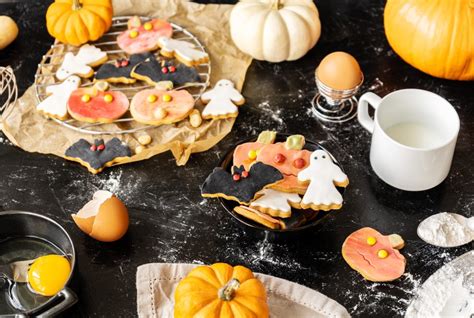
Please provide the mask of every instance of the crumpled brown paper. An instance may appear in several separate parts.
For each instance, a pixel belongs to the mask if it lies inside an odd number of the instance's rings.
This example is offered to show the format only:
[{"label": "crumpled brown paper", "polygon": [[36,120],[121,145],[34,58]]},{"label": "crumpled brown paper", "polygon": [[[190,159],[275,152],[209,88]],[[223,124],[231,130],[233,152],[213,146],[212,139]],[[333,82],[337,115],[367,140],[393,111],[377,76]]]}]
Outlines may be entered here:
[{"label": "crumpled brown paper", "polygon": [[[184,27],[196,36],[205,47],[210,56],[211,66],[211,85],[223,78],[231,80],[235,83],[237,89],[241,90],[247,69],[251,62],[251,58],[238,50],[233,43],[230,37],[228,22],[229,15],[233,6],[229,5],[201,4],[194,3],[183,0],[114,0],[114,16],[137,15],[155,17],[165,19]],[[91,142],[95,139],[102,138],[106,141],[114,137],[110,135],[90,135],[77,132],[46,118],[36,111],[37,99],[33,85],[25,93],[15,104],[11,104],[5,111],[2,118],[2,129],[6,136],[16,145],[27,151],[51,154],[63,157],[67,148],[81,138],[85,139]],[[120,164],[143,160],[163,152],[170,150],[175,158],[178,165],[185,165],[192,153],[205,151],[215,145],[231,131],[235,118],[230,119],[206,121],[198,128],[192,128],[188,119],[173,125],[165,125],[132,134],[122,135],[114,135],[128,144],[133,153],[138,144],[137,137],[145,133],[152,137],[152,143],[146,147],[144,151],[120,162]],[[110,129],[111,124],[102,129]],[[197,104],[197,108],[203,107]]]}]

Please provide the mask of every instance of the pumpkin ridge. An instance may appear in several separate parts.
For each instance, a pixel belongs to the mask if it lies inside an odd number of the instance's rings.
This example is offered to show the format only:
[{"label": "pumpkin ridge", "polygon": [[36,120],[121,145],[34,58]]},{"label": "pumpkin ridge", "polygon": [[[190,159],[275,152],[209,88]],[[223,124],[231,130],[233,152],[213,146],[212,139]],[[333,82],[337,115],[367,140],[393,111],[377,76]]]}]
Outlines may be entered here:
[{"label": "pumpkin ridge", "polygon": [[[298,11],[301,9],[306,10],[307,10],[311,8],[312,7],[301,5],[293,5],[291,6],[285,7],[284,9],[293,13],[303,20],[306,26],[308,33],[312,35],[310,36],[312,37],[310,42],[311,48],[316,44],[319,38],[319,37],[318,33],[320,34],[321,26],[320,22],[319,21],[319,12],[317,11],[317,7],[313,12],[315,16],[315,21],[310,17],[306,17],[306,15]],[[314,30],[310,27],[312,23],[318,23],[318,26],[319,32],[312,32]]]},{"label": "pumpkin ridge", "polygon": [[[311,34],[311,38],[309,38],[305,45],[307,49],[305,50],[308,51],[312,48],[313,38],[314,37],[311,31],[311,28],[307,21],[302,16],[295,12],[291,10],[281,10],[283,11],[290,16],[290,15],[295,19],[299,21],[303,25],[306,30],[307,33]],[[296,45],[291,41],[293,41],[293,37],[289,36],[287,37],[290,39],[290,43],[289,47],[290,49],[289,56],[289,60],[291,56],[295,55],[295,52],[292,52],[291,48],[295,47]],[[285,21],[285,25],[288,30],[288,28],[288,24],[285,19],[284,15],[282,15],[282,17]],[[288,35],[290,32],[288,31]]]},{"label": "pumpkin ridge", "polygon": [[106,31],[106,24],[102,18],[94,12],[89,10],[90,9],[84,9],[81,11],[81,15],[83,18],[87,18],[88,21],[87,21],[86,25],[94,25],[94,27],[90,27],[87,29],[92,29],[92,32],[90,32],[89,31],[91,40],[95,41],[96,40],[102,36]]},{"label": "pumpkin ridge", "polygon": [[54,27],[54,34],[56,34],[58,39],[62,42],[65,42],[66,37],[65,33],[61,32],[61,25],[67,25],[69,19],[72,13],[73,12],[68,12],[62,15],[61,15]]},{"label": "pumpkin ridge", "polygon": [[238,301],[235,298],[231,301],[233,302],[229,302],[229,306],[235,318],[236,317],[241,317],[242,315],[240,314],[242,310],[238,311],[237,306],[241,307],[246,313],[247,314],[252,314],[252,317],[259,318],[261,317],[256,316],[256,313],[249,308],[244,304]]},{"label": "pumpkin ridge", "polygon": [[85,23],[82,18],[81,12],[80,10],[77,14],[77,19],[76,17],[77,22],[74,25],[76,32],[76,33],[78,36],[78,40],[81,42],[87,42],[87,40],[89,37],[89,31]]},{"label": "pumpkin ridge", "polygon": [[[284,24],[284,29],[286,32],[286,39],[289,36],[287,27],[282,17],[279,13],[280,10],[276,10],[270,9],[272,10],[269,10],[264,20],[263,27],[262,38],[260,39],[260,43],[261,41],[263,46],[262,54],[264,58],[264,60],[268,60],[268,56],[267,58],[268,53],[266,53],[265,48],[265,44],[263,39],[264,39],[268,37],[267,30],[266,32],[267,28],[266,26],[268,22],[270,16],[276,11],[276,15],[278,18],[280,24]],[[285,49],[285,56],[288,56],[289,52],[289,45],[287,44]],[[280,33],[280,38],[284,37]],[[275,30],[271,30],[272,34]]]}]

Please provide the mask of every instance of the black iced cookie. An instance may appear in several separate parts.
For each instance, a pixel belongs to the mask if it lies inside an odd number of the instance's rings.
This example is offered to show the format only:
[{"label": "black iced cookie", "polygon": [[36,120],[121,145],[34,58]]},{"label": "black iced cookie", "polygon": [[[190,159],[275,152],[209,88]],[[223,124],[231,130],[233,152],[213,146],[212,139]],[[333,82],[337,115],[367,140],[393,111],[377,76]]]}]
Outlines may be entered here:
[{"label": "black iced cookie", "polygon": [[221,197],[229,200],[233,200],[243,204],[247,204],[254,199],[256,193],[265,187],[278,181],[284,178],[278,169],[260,162],[257,162],[251,166],[250,171],[245,171],[243,166],[239,167],[233,167],[233,172],[232,174],[220,167],[214,169],[212,173],[207,177],[201,189],[201,193],[203,197]]},{"label": "black iced cookie", "polygon": [[66,150],[65,155],[69,159],[80,163],[88,168],[88,170],[95,174],[103,170],[105,167],[110,166],[114,163],[119,161],[119,158],[127,157],[131,157],[131,150],[127,145],[121,142],[118,138],[115,137],[106,143],[101,139],[95,140],[93,144],[90,143],[84,139],[81,139],[72,145]]},{"label": "black iced cookie", "polygon": [[137,80],[131,77],[131,73],[134,67],[148,58],[152,58],[154,57],[152,53],[146,52],[148,53],[137,54],[131,55],[129,59],[120,59],[115,61],[115,63],[111,63],[103,64],[97,71],[95,78],[97,80],[103,80],[114,83],[133,83]]},{"label": "black iced cookie", "polygon": [[142,80],[151,85],[155,85],[160,82],[167,81],[171,81],[175,87],[181,86],[190,83],[201,82],[199,74],[195,68],[186,66],[183,64],[175,64],[169,61],[159,60],[155,58],[151,58],[136,66],[130,75],[136,79]]}]

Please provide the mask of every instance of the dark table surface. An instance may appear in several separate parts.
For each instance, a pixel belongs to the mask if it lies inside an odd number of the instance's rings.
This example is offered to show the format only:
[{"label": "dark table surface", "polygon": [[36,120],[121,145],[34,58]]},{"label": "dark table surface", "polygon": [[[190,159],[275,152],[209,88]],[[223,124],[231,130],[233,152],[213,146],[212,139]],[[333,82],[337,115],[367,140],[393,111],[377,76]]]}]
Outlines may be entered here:
[{"label": "dark table surface", "polygon": [[[130,317],[136,315],[135,273],[138,265],[153,262],[213,263],[218,261],[245,265],[256,271],[278,276],[308,286],[340,302],[355,317],[394,317],[403,315],[418,286],[444,264],[471,249],[473,245],[445,250],[425,244],[416,236],[416,227],[421,220],[432,214],[443,211],[455,211],[471,217],[474,204],[474,183],[473,179],[474,97],[473,83],[440,80],[421,73],[403,62],[390,48],[383,33],[383,0],[321,0],[316,2],[322,22],[322,36],[317,45],[303,58],[295,62],[275,64],[254,61],[249,69],[243,92],[248,102],[241,110],[233,131],[219,144],[207,152],[193,155],[186,166],[178,168],[169,152],[145,161],[109,169],[96,177],[78,165],[56,157],[29,153],[13,146],[2,137],[0,145],[0,205],[3,210],[17,209],[42,213],[58,221],[71,235],[76,247],[78,262],[74,277],[74,289],[80,298],[79,303],[67,312],[67,317],[100,316]],[[358,59],[365,75],[364,91],[370,90],[380,95],[402,88],[423,88],[439,94],[451,102],[460,114],[461,128],[451,173],[441,185],[429,191],[409,193],[391,188],[376,177],[368,162],[370,135],[355,120],[344,124],[324,125],[311,115],[310,101],[315,93],[314,68],[326,54],[337,50],[347,51]],[[331,220],[313,229],[302,239],[287,238],[275,241],[256,238],[233,221],[215,200],[203,200],[198,187],[227,150],[240,140],[257,134],[264,129],[303,134],[309,139],[321,142],[341,162],[351,181],[346,193],[344,206]],[[386,234],[399,233],[407,242],[402,252],[407,258],[407,274],[393,283],[379,284],[367,282],[344,262],[339,249],[347,235],[363,226],[371,226]],[[52,42],[45,28],[45,12],[50,1],[27,1],[14,4],[0,4],[0,13],[12,16],[19,24],[20,36],[10,47],[0,53],[0,66],[11,65],[14,69],[21,93],[32,84],[37,64]],[[97,189],[107,189],[116,193],[129,208],[131,224],[127,235],[119,242],[106,244],[95,241],[80,232],[69,215],[78,211]]]}]

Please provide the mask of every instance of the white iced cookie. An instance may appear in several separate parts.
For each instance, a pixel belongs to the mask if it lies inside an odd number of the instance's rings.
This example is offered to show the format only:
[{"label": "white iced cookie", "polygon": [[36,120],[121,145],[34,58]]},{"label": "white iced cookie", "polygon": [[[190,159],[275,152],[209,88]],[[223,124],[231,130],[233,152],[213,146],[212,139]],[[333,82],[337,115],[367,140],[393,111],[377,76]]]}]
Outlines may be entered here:
[{"label": "white iced cookie", "polygon": [[238,113],[238,109],[236,105],[241,105],[245,103],[245,100],[238,90],[234,89],[234,85],[231,81],[224,79],[218,81],[213,89],[204,93],[201,97],[202,102],[206,105],[202,112],[202,118],[207,119],[220,119],[232,117],[237,117]]},{"label": "white iced cookie", "polygon": [[73,75],[69,77],[63,82],[55,85],[51,85],[46,88],[46,92],[49,96],[37,105],[37,110],[49,117],[56,118],[61,120],[65,120],[68,116],[67,105],[68,100],[72,92],[77,89],[80,85],[81,81],[78,76]]},{"label": "white iced cookie", "polygon": [[209,61],[209,57],[207,53],[201,50],[197,49],[195,45],[189,42],[177,40],[165,37],[159,37],[158,44],[161,49],[160,53],[164,56],[172,58],[174,57],[184,64],[188,66],[198,65]]},{"label": "white iced cookie", "polygon": [[276,217],[286,218],[291,216],[291,207],[300,208],[300,204],[301,198],[297,193],[288,193],[274,190],[270,189],[264,189],[257,194],[262,195],[250,203],[250,207],[254,208],[262,212],[270,215]]},{"label": "white iced cookie", "polygon": [[347,186],[349,182],[347,175],[332,161],[332,159],[328,153],[322,150],[315,150],[310,157],[310,165],[305,169],[298,173],[298,180],[302,182],[310,182],[305,194],[301,202],[301,207],[304,209],[310,208],[314,210],[326,210],[337,209],[341,207],[343,202],[342,196],[337,189],[336,186],[343,187]]},{"label": "white iced cookie", "polygon": [[107,54],[96,47],[92,45],[86,44],[81,46],[77,54],[75,56],[73,53],[69,52],[65,54],[63,62],[57,72],[56,76],[59,80],[63,80],[72,75],[77,75],[84,78],[90,78],[94,73],[92,67],[100,65],[107,61]]}]

